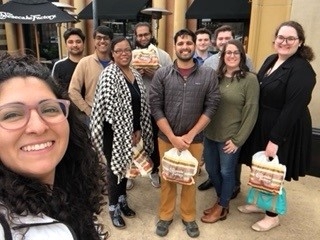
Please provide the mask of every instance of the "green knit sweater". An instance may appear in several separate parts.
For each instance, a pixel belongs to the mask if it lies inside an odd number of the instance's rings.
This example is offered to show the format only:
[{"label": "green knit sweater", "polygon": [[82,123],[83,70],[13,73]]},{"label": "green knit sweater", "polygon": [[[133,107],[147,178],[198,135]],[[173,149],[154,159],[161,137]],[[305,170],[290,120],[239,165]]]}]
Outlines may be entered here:
[{"label": "green knit sweater", "polygon": [[238,147],[242,146],[248,137],[252,130],[256,121],[258,113],[259,95],[259,86],[257,78],[255,74],[249,72],[245,78],[241,78],[239,81],[235,78],[231,82],[231,78],[225,77],[221,80],[219,85],[221,96],[220,104],[214,116],[209,124],[204,131],[204,135],[211,140],[219,142],[224,142],[231,139],[234,144]]}]

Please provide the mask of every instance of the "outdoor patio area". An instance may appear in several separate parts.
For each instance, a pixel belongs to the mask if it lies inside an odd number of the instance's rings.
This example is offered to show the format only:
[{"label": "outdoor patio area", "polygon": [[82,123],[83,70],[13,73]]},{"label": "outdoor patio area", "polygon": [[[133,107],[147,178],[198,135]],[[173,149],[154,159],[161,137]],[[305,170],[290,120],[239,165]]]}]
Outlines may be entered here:
[{"label": "outdoor patio area", "polygon": [[[299,181],[285,182],[285,187],[287,192],[288,204],[288,214],[280,217],[281,225],[278,227],[268,232],[260,233],[251,229],[251,225],[264,216],[261,214],[254,214],[248,215],[241,213],[237,210],[237,206],[245,203],[246,194],[248,187],[246,184],[249,174],[249,167],[243,166],[241,191],[237,198],[231,201],[230,208],[230,213],[225,221],[221,221],[213,224],[206,224],[201,222],[202,211],[211,206],[215,199],[214,190],[209,190],[201,192],[197,190],[197,220],[200,230],[200,236],[196,239],[203,240],[213,239],[216,240],[252,240],[257,239],[270,240],[277,239],[288,240],[319,239],[320,233],[320,178],[308,176],[299,179]],[[127,240],[131,239],[148,240],[154,239],[177,240],[191,239],[187,234],[179,216],[179,207],[177,208],[174,220],[170,227],[169,233],[165,238],[158,237],[155,233],[155,227],[157,220],[157,211],[159,199],[160,189],[153,188],[147,178],[137,178],[133,189],[128,192],[129,204],[137,213],[137,217],[133,219],[125,219],[127,225],[127,229],[121,230],[115,229],[112,225],[109,215],[103,214],[102,217],[111,236],[109,239],[114,240]],[[207,178],[206,172],[202,170],[202,174],[198,177],[197,186]]]}]

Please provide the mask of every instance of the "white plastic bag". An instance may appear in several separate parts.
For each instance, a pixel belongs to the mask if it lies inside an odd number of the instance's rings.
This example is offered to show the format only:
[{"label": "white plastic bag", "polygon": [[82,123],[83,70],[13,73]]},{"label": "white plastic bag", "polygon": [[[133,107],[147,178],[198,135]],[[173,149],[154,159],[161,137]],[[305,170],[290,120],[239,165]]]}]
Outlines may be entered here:
[{"label": "white plastic bag", "polygon": [[176,148],[172,148],[163,155],[162,162],[162,175],[165,180],[182,184],[187,185],[191,185],[195,183],[193,176],[197,173],[198,169],[198,160],[192,156],[192,155],[188,150],[180,151]]},{"label": "white plastic bag", "polygon": [[254,154],[252,158],[252,163],[250,176],[248,184],[249,185],[261,191],[277,194],[281,193],[286,173],[286,166],[280,163],[277,155],[271,160],[266,156],[264,151],[261,151]]}]

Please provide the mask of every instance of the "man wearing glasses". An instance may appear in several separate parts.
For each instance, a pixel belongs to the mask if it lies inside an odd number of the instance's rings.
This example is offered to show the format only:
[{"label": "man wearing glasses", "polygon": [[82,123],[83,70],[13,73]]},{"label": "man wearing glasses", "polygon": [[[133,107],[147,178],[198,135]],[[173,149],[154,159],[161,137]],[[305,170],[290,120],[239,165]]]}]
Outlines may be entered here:
[{"label": "man wearing glasses", "polygon": [[110,62],[110,53],[109,49],[111,41],[113,37],[113,33],[111,29],[105,26],[98,26],[93,34],[95,49],[94,53],[81,59],[78,64],[72,76],[68,92],[70,98],[83,114],[85,123],[89,124],[89,118],[91,111],[95,90],[99,76],[102,71]]},{"label": "man wearing glasses", "polygon": [[[149,88],[152,79],[156,71],[160,67],[167,66],[172,64],[172,60],[169,54],[163,50],[157,47],[157,40],[152,36],[152,32],[151,25],[146,22],[141,22],[136,24],[134,29],[135,37],[135,49],[147,49],[151,47],[156,50],[157,60],[160,64],[155,68],[154,66],[150,66],[136,67],[136,68],[142,76],[145,85],[147,90],[147,94],[149,95]],[[158,168],[160,164],[160,160],[157,140],[158,136],[158,128],[153,118],[152,117],[152,122],[154,141],[154,151],[151,156],[154,164],[153,170],[151,176],[151,183],[153,187],[158,188],[160,187],[160,181],[158,173]],[[129,179],[127,183],[127,190],[131,189],[133,186],[133,180]]]}]

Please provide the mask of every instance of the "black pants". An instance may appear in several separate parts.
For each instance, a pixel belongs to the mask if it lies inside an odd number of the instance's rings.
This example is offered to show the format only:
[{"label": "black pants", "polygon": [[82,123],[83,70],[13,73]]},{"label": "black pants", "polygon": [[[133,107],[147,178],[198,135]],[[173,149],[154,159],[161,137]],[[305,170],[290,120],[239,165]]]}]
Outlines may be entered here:
[{"label": "black pants", "polygon": [[275,217],[279,215],[276,213],[271,212],[267,211],[266,210],[266,215],[270,217]]},{"label": "black pants", "polygon": [[242,165],[241,163],[237,163],[235,171],[235,187],[240,187],[241,183],[241,175]]},{"label": "black pants", "polygon": [[119,197],[122,195],[126,195],[126,188],[127,178],[123,178],[119,184],[118,183],[118,176],[113,173],[111,169],[111,163],[113,139],[113,132],[111,128],[111,125],[105,122],[104,127],[104,138],[103,147],[104,153],[107,159],[107,173],[108,189],[109,205],[116,205],[118,202]]},{"label": "black pants", "polygon": [[160,165],[160,157],[158,145],[158,133],[159,129],[156,123],[156,122],[152,116],[151,118],[152,125],[153,135],[154,151],[152,152],[151,156],[150,156],[152,160],[154,165],[152,171],[152,173],[157,173]]}]

